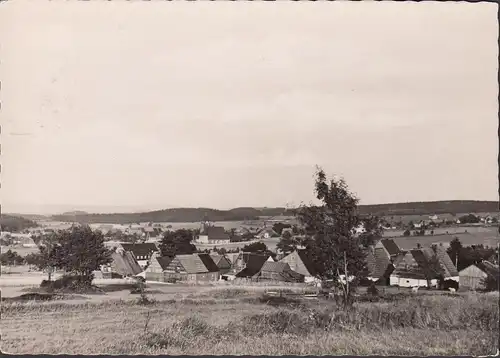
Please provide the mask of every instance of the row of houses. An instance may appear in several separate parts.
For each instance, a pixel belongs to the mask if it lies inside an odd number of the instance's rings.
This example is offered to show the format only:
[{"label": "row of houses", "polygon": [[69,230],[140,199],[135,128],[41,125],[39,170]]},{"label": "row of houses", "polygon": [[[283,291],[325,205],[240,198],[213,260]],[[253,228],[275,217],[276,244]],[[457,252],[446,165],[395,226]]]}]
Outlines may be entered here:
[{"label": "row of houses", "polygon": [[[313,260],[304,249],[297,250],[277,261],[268,255],[244,252],[223,255],[198,253],[189,255],[178,255],[174,257],[162,256],[155,244],[141,243],[143,244],[121,244],[113,254],[113,263],[102,271],[108,273],[114,271],[122,276],[143,274],[146,280],[165,282],[176,281],[196,282],[201,281],[216,281],[222,279],[243,279],[291,282],[315,282],[317,274]],[[428,286],[428,276],[426,272],[432,260],[437,260],[446,281],[454,281],[455,285],[471,289],[479,289],[482,281],[487,275],[498,277],[498,266],[486,261],[458,272],[444,247],[415,249],[406,251],[400,249],[393,239],[383,239],[367,251],[367,265],[369,273],[369,280],[377,284],[405,287]],[[437,278],[431,278],[430,282],[432,286],[438,286]]]}]

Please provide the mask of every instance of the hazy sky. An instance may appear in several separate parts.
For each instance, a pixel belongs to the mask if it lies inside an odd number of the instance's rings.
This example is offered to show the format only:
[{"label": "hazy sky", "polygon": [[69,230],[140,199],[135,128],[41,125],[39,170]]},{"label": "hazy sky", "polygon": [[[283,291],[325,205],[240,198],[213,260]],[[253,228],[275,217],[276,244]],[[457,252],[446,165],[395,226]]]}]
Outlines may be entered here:
[{"label": "hazy sky", "polygon": [[18,0],[0,4],[0,56],[2,148],[1,199],[3,212],[43,212],[73,209],[110,210],[156,209],[174,206],[227,208],[239,206],[275,206],[294,205],[312,200],[314,165],[321,165],[330,174],[343,176],[363,203],[467,199],[474,200],[497,200],[498,156],[497,7],[491,3],[256,2],[28,1]]}]

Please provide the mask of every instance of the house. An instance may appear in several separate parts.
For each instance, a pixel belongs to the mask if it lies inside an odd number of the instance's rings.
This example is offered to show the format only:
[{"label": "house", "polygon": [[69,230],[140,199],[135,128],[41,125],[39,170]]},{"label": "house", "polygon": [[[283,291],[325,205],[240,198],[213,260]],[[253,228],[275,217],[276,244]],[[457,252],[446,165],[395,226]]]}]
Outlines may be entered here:
[{"label": "house", "polygon": [[[395,265],[395,268],[393,272],[390,276],[390,284],[404,287],[427,286],[426,271],[429,265],[429,260],[436,257],[443,271],[444,280],[452,280],[458,283],[458,273],[456,268],[447,253],[444,247],[436,247],[436,251],[430,248],[417,249],[411,250],[404,255]],[[431,285],[436,286],[438,277],[431,279]]]},{"label": "house", "polygon": [[415,229],[419,229],[423,227],[424,224],[423,221],[418,222],[420,223],[414,223],[413,225]]},{"label": "house", "polygon": [[226,244],[230,243],[230,239],[228,234],[225,231],[223,227],[213,226],[206,223],[202,223],[199,236],[197,241],[200,243],[211,244]]},{"label": "house", "polygon": [[434,215],[430,215],[429,218],[431,220],[438,220],[439,219],[437,215],[435,213]]},{"label": "house", "polygon": [[290,235],[290,237],[293,237],[294,236],[293,229],[291,228],[286,228],[282,229],[281,237],[282,235],[282,238],[287,231]]},{"label": "house", "polygon": [[232,263],[229,258],[224,255],[212,254],[210,254],[210,255],[212,259],[219,269],[219,270],[221,274],[225,274],[231,271]]},{"label": "house", "polygon": [[146,280],[163,282],[167,282],[168,278],[168,275],[164,275],[169,265],[173,258],[166,256],[160,256],[160,252],[154,252],[151,258],[150,264],[145,271],[145,276]]},{"label": "house", "polygon": [[163,276],[166,281],[174,279],[175,280],[194,282],[212,282],[220,280],[220,273],[218,268],[212,259],[209,254],[202,254],[194,253],[196,254],[184,255],[175,255],[163,271]]},{"label": "house", "polygon": [[266,261],[259,272],[253,277],[256,278],[260,281],[269,280],[269,281],[292,282],[304,282],[304,275],[298,273],[292,270],[288,264],[284,262],[274,262]]},{"label": "house", "polygon": [[459,275],[458,271],[453,262],[446,251],[446,246],[440,245],[436,247],[435,253],[441,265],[444,270],[444,278],[447,280],[452,280],[459,283]]},{"label": "house", "polygon": [[238,252],[236,253],[226,253],[224,256],[231,262],[231,268],[238,257],[239,257],[240,253]]},{"label": "house", "polygon": [[148,227],[144,227],[143,232],[145,233],[143,233],[146,239],[146,240],[155,238],[159,235],[160,231],[158,229],[151,226],[146,226]]},{"label": "house", "polygon": [[471,290],[484,289],[483,280],[489,277],[493,277],[498,280],[500,275],[499,266],[492,263],[488,261],[483,261],[476,264],[471,265],[464,269],[459,272],[459,283],[460,287],[466,289]]},{"label": "house", "polygon": [[118,247],[111,255],[112,261],[109,265],[105,265],[101,267],[101,271],[103,275],[103,278],[124,277],[128,277],[135,276],[143,271],[132,253],[127,251],[120,247]]},{"label": "house", "polygon": [[292,270],[304,276],[304,282],[311,282],[316,281],[315,275],[316,271],[312,260],[304,249],[298,249],[281,259],[279,262],[287,263]]},{"label": "house", "polygon": [[[428,253],[423,249],[415,249],[407,252],[397,263],[394,270],[390,276],[390,285],[394,285],[402,287],[427,287],[427,281],[425,273],[428,265]],[[431,279],[431,286],[437,286],[437,278]]]},{"label": "house", "polygon": [[127,243],[122,243],[121,246],[124,250],[132,253],[138,262],[141,267],[144,268],[148,265],[150,260],[153,253],[159,251],[158,247],[153,243],[135,243],[131,244]]},{"label": "house", "polygon": [[250,278],[256,275],[262,268],[264,264],[268,259],[269,255],[260,254],[245,252],[241,252],[238,256],[233,264],[231,272],[235,273],[236,278]]},{"label": "house", "polygon": [[267,239],[275,237],[280,237],[280,236],[276,231],[271,228],[264,228],[260,230],[259,230],[256,235],[258,239]]},{"label": "house", "polygon": [[404,257],[404,253],[400,253],[395,256],[391,256],[384,247],[370,247],[367,251],[366,260],[368,271],[368,279],[376,283],[387,285],[390,283],[390,276],[394,270],[396,264]]}]

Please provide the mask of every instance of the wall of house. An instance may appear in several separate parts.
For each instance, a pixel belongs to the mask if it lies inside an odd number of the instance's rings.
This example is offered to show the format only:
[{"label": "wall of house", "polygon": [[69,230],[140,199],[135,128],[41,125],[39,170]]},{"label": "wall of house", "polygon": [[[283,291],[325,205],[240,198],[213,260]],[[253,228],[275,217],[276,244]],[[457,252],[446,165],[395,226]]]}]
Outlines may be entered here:
[{"label": "wall of house", "polygon": [[459,284],[461,288],[473,290],[480,289],[483,287],[482,280],[487,277],[487,274],[474,265],[472,265],[463,270],[459,272]]},{"label": "wall of house", "polygon": [[[419,279],[411,278],[400,277],[390,276],[390,285],[392,285],[402,287],[413,287],[417,286],[422,287],[427,287],[427,280],[423,279]],[[438,284],[437,279],[433,279],[432,281],[431,279],[431,286],[435,287]]]},{"label": "wall of house", "polygon": [[197,241],[201,243],[209,243],[208,236],[209,235],[199,235],[198,239]]},{"label": "wall of house", "polygon": [[[164,271],[163,270],[161,266],[155,258],[152,258],[151,262],[147,269],[146,268],[146,272],[158,274],[159,272],[160,274]],[[140,266],[140,263],[139,264]]]},{"label": "wall of house", "polygon": [[188,274],[187,276],[187,280],[191,282],[207,282],[218,281],[220,277],[220,273],[218,272],[207,272],[209,273],[204,273]]}]

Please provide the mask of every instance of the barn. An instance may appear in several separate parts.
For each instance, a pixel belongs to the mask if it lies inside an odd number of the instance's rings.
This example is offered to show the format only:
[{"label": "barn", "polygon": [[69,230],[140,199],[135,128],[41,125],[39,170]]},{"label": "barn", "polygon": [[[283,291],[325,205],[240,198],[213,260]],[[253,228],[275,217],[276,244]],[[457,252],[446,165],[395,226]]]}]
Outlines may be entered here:
[{"label": "barn", "polygon": [[231,261],[224,255],[214,254],[210,254],[210,255],[214,262],[217,266],[218,267],[221,274],[225,274],[229,272],[230,272],[232,265]]},{"label": "barn", "polygon": [[274,262],[266,261],[258,274],[253,277],[257,278],[260,281],[269,281],[292,282],[298,282],[296,283],[304,282],[304,275],[298,273],[293,271],[287,263],[283,262]]},{"label": "barn", "polygon": [[101,267],[103,278],[124,277],[131,277],[136,275],[142,272],[142,269],[135,258],[132,253],[126,251],[120,248],[111,254],[112,262],[108,265]]},{"label": "barn", "polygon": [[133,254],[142,269],[146,268],[149,264],[152,254],[159,251],[157,246],[153,243],[134,243],[130,244],[126,243],[122,243],[121,246],[124,250]]},{"label": "barn", "polygon": [[469,290],[479,290],[484,288],[483,280],[489,277],[495,277],[498,281],[499,275],[499,266],[492,263],[488,261],[482,261],[482,262],[471,265],[464,269],[459,272],[459,284],[461,288]]},{"label": "barn", "polygon": [[298,249],[281,259],[279,262],[287,263],[292,270],[304,276],[305,282],[312,282],[316,280],[315,276],[316,272],[312,259],[308,255],[306,250],[302,249]]},{"label": "barn", "polygon": [[212,259],[209,254],[197,254],[183,255],[175,255],[163,271],[164,280],[175,280],[193,282],[209,282],[218,281],[220,277],[219,269]]},{"label": "barn", "polygon": [[148,267],[145,272],[145,276],[146,280],[151,281],[168,282],[168,274],[167,276],[163,273],[167,270],[168,266],[172,260],[172,258],[167,256],[160,256],[159,253],[154,253],[151,258],[150,263]]}]

